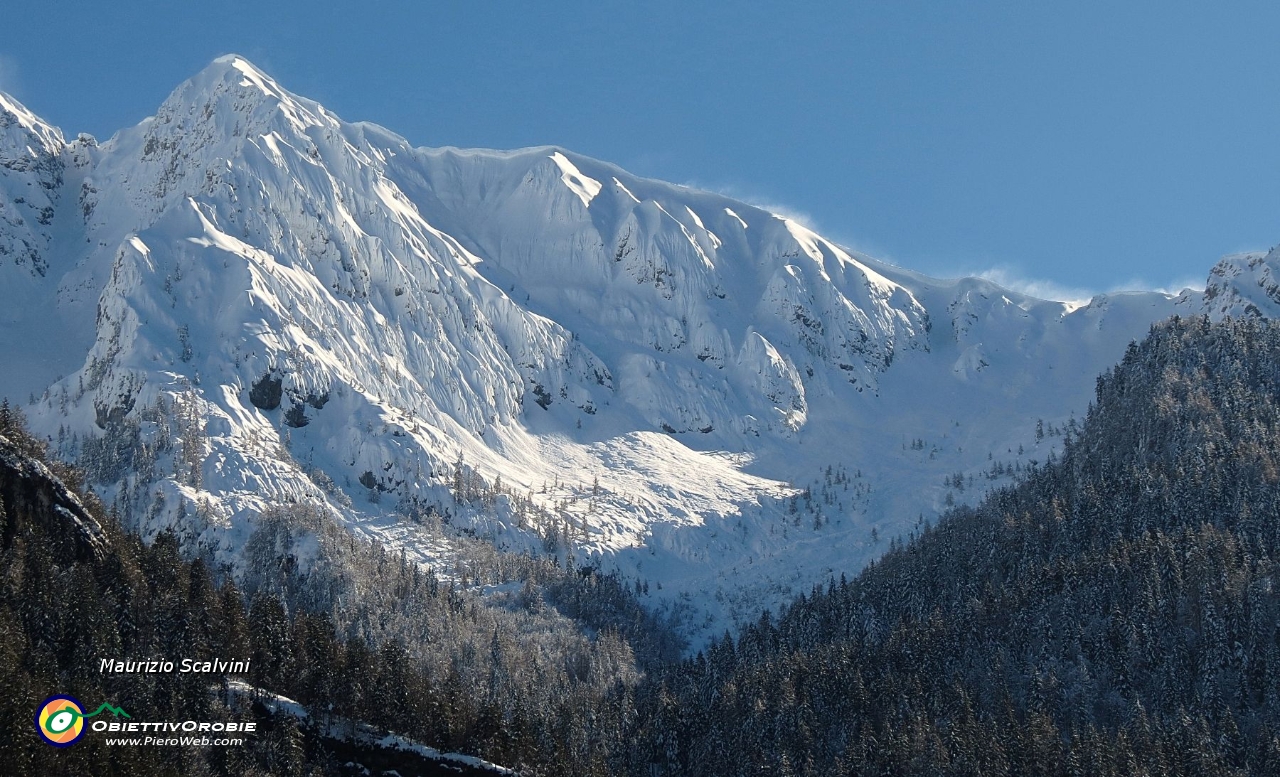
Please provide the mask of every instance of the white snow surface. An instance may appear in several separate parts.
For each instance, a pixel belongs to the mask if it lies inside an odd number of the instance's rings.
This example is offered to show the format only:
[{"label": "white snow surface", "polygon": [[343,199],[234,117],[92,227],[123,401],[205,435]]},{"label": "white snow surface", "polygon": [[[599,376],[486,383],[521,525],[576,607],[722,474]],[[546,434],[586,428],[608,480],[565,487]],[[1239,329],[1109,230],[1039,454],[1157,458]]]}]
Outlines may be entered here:
[{"label": "white snow surface", "polygon": [[[415,148],[383,127],[343,121],[315,102],[293,94],[241,57],[229,55],[177,88],[153,117],[101,144],[86,135],[71,142],[9,97],[0,94],[0,328],[7,365],[0,392],[27,404],[35,428],[52,439],[101,437],[114,425],[133,422],[158,455],[157,482],[116,486],[161,494],[141,526],[148,533],[172,525],[233,563],[261,508],[275,501],[320,500],[349,524],[430,563],[449,550],[426,544],[401,515],[410,504],[449,513],[452,523],[515,549],[540,546],[538,526],[516,514],[515,497],[529,498],[569,529],[579,555],[649,582],[654,605],[680,607],[693,645],[836,574],[853,573],[951,500],[972,501],[1004,476],[983,477],[993,465],[1043,461],[1055,437],[1036,437],[1037,418],[1054,427],[1087,409],[1096,378],[1156,321],[1175,313],[1273,316],[1280,307],[1280,253],[1229,256],[1213,269],[1205,292],[1100,295],[1084,306],[1031,298],[980,279],[935,280],[842,248],[793,221],[727,197],[646,179],[558,147],[503,151]],[[457,461],[507,492],[490,510],[455,504],[451,491]],[[280,381],[279,407],[256,407],[249,394],[263,379]],[[158,401],[177,422],[156,422]],[[965,490],[943,484],[957,474]]]}]

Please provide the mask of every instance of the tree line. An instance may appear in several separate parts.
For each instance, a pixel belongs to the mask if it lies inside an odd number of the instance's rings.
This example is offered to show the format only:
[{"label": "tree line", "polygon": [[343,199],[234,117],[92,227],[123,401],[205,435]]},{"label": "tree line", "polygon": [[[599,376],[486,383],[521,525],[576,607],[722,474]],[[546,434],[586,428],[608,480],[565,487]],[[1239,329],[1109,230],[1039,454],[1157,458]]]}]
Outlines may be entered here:
[{"label": "tree line", "polygon": [[[7,404],[0,411],[0,663],[8,694],[0,697],[0,756],[20,774],[92,769],[97,774],[341,774],[352,757],[332,732],[369,724],[447,751],[472,753],[531,775],[1226,775],[1280,774],[1280,447],[1280,325],[1250,320],[1215,323],[1198,318],[1163,322],[1097,382],[1097,400],[1081,424],[1061,430],[1061,449],[974,507],[956,508],[853,578],[832,581],[686,659],[666,624],[641,607],[627,581],[545,557],[500,552],[478,539],[451,563],[429,569],[347,532],[316,505],[276,505],[258,518],[238,569],[221,568],[208,556],[185,557],[172,534],[143,544],[96,501],[76,469],[52,461]],[[91,738],[62,753],[37,742],[30,727],[35,704],[58,689],[144,711],[150,718],[261,719],[263,732],[243,748],[169,751],[105,747]],[[111,676],[96,671],[99,656],[251,658],[247,683],[298,701],[311,713],[311,725],[240,703],[200,675]],[[65,515],[50,507],[64,497],[32,498],[28,484],[37,461],[78,500]],[[428,767],[382,764],[408,775]]]}]

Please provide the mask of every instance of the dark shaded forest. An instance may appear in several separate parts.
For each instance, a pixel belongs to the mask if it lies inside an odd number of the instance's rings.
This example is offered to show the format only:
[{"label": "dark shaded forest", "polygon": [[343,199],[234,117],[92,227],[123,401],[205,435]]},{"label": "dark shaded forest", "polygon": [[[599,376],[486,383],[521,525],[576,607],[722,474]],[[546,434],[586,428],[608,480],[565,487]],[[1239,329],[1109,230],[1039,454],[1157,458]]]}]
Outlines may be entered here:
[{"label": "dark shaded forest", "polygon": [[1096,403],[1079,433],[1064,440],[1062,454],[973,509],[957,509],[851,581],[834,582],[681,665],[639,692],[636,744],[616,766],[630,774],[731,775],[1269,775],[1280,774],[1280,599],[1276,591],[1280,542],[1280,326],[1256,321],[1173,320],[1155,327],[1143,343],[1131,346],[1121,365],[1098,380]]}]

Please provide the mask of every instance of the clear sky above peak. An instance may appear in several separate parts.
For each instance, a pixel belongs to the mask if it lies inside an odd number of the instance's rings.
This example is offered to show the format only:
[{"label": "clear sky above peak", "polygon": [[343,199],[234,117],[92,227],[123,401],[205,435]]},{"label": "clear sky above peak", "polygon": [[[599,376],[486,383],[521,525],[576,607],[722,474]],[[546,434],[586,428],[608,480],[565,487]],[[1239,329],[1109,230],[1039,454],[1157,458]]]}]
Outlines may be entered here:
[{"label": "clear sky above peak", "polygon": [[1040,281],[1039,292],[1076,296],[1083,291],[1200,284],[1218,255],[1280,243],[1280,43],[1280,8],[1271,3],[1081,2],[1064,7],[996,2],[680,3],[661,0],[640,4],[605,2],[435,4],[404,1],[330,4],[228,0],[204,3],[62,2],[53,10],[7,14],[0,40],[0,87],[67,132],[106,136],[151,114],[174,87],[224,53],[241,53],[292,91],[316,99],[346,119],[375,121],[421,145],[511,147],[554,144],[619,164],[635,173],[718,190],[798,216],[828,236],[899,264],[937,275],[985,272],[1006,283]]}]

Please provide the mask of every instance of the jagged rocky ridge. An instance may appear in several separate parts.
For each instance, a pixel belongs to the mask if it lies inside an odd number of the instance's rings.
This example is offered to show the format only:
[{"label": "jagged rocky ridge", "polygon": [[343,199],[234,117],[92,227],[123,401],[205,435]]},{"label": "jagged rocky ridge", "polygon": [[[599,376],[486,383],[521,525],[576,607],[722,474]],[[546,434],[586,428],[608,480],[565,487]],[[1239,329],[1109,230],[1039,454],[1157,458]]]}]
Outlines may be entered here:
[{"label": "jagged rocky ridge", "polygon": [[1213,270],[1206,293],[1107,295],[1083,305],[1033,299],[979,279],[935,280],[845,250],[797,223],[716,194],[650,181],[556,147],[506,152],[416,148],[379,126],[344,122],[316,103],[289,92],[241,57],[221,58],[175,91],[153,117],[103,143],[84,135],[71,142],[8,96],[0,101],[0,313],[15,368],[0,387],[15,398],[34,397],[33,425],[106,486],[106,497],[147,534],[168,527],[234,565],[258,513],[274,502],[320,501],[361,531],[441,567],[451,558],[450,530],[466,529],[509,547],[573,548],[648,582],[657,601],[692,608],[689,633],[711,632],[832,572],[852,571],[885,550],[882,539],[1044,456],[1055,438],[1034,432],[1040,417],[1055,431],[1087,404],[1092,378],[1153,322],[1175,311],[1270,316],[1276,303],[1266,290],[1275,254],[1230,257]]}]

